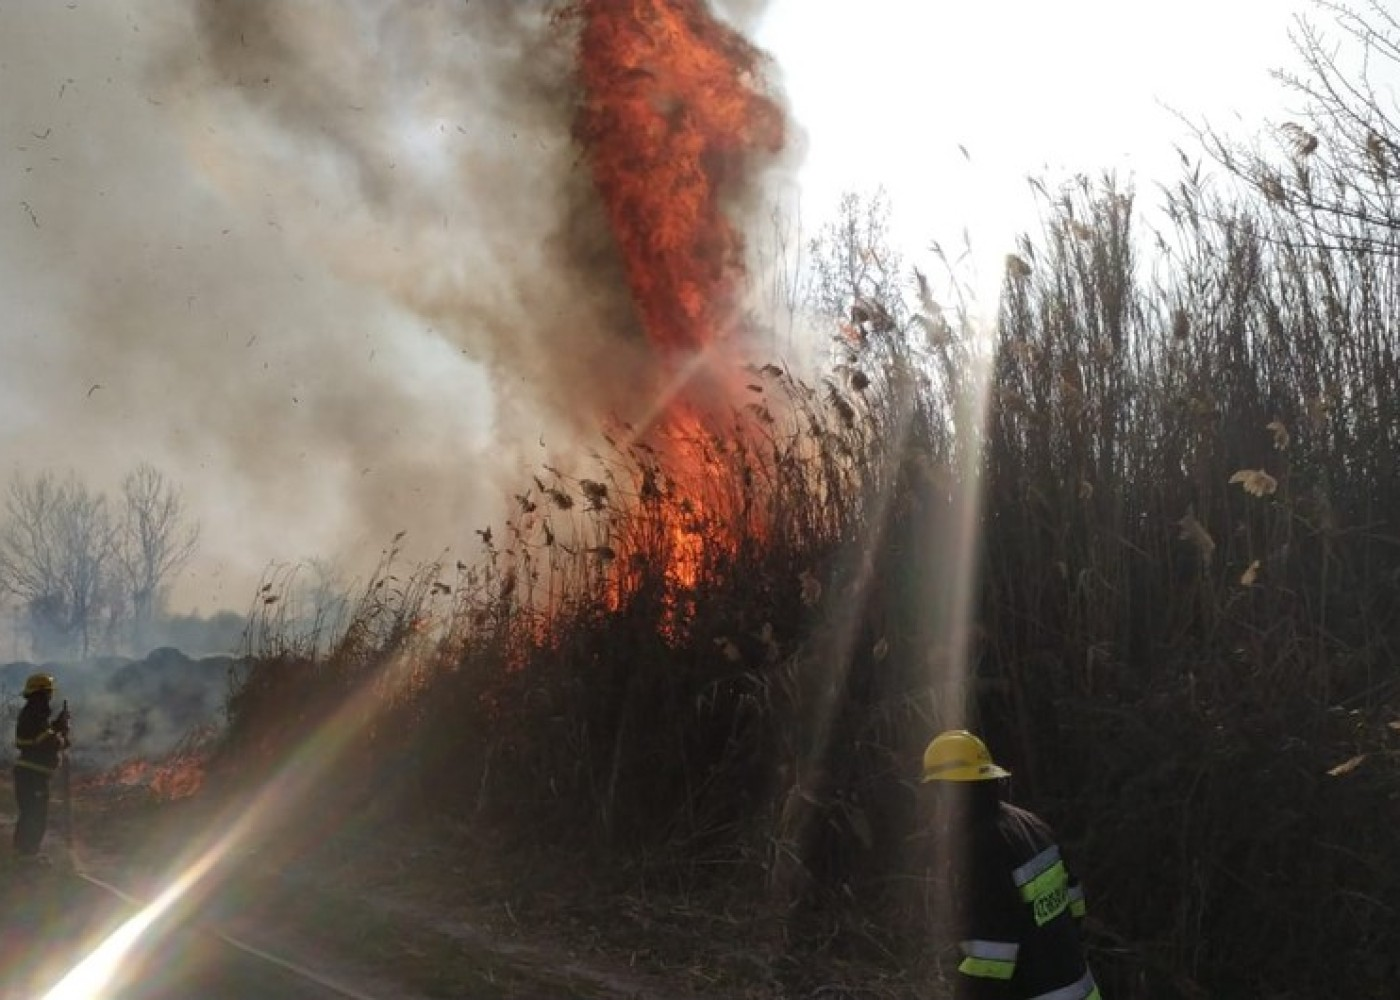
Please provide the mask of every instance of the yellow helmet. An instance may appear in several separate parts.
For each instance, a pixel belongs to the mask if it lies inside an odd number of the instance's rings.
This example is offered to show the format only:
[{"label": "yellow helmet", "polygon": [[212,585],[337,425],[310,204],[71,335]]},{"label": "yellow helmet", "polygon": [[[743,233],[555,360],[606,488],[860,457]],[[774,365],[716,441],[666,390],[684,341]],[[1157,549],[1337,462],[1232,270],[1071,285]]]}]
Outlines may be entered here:
[{"label": "yellow helmet", "polygon": [[926,748],[923,759],[923,781],[976,782],[1010,777],[1010,772],[1000,767],[994,762],[986,745],[977,736],[966,730],[950,730],[937,735]]},{"label": "yellow helmet", "polygon": [[23,696],[27,697],[42,692],[52,693],[55,689],[55,681],[51,675],[35,673],[27,678],[23,690]]}]

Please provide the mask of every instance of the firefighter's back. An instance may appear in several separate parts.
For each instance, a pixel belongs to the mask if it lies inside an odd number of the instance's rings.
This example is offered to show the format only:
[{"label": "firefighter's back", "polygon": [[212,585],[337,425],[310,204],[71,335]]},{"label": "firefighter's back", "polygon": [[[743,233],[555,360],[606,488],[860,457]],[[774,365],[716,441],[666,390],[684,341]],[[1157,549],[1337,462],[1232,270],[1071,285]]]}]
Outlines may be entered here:
[{"label": "firefighter's back", "polygon": [[1098,1000],[1098,994],[1084,956],[1074,901],[1080,898],[1050,827],[1033,814],[1003,801],[995,822],[1002,857],[1003,877],[1010,877],[1020,911],[1021,944],[1012,981],[1016,997],[1037,998],[1049,995],[1058,1000]]}]

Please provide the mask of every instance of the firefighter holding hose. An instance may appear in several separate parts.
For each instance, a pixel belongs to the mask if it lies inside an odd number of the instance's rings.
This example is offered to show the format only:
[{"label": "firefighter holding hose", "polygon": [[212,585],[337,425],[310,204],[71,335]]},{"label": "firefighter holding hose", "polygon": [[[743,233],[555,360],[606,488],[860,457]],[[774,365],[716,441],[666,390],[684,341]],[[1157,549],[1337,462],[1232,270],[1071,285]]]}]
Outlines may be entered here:
[{"label": "firefighter holding hose", "polygon": [[13,771],[14,785],[18,814],[13,837],[14,850],[19,860],[43,863],[46,859],[40,850],[47,827],[51,779],[62,763],[62,754],[69,744],[70,717],[66,701],[57,716],[52,715],[51,705],[55,689],[54,677],[46,674],[34,674],[27,678],[23,690],[25,704],[17,718],[15,738],[18,755]]},{"label": "firefighter holding hose", "polygon": [[1005,784],[1011,773],[995,763],[982,739],[965,730],[949,730],[935,737],[924,753],[922,782],[933,793],[938,839],[945,846],[955,889],[951,917],[960,954],[955,981],[958,1000],[1102,1000],[1084,956],[1079,925],[1084,912],[1084,896],[1069,872],[1049,826],[1038,817],[1005,801]]}]

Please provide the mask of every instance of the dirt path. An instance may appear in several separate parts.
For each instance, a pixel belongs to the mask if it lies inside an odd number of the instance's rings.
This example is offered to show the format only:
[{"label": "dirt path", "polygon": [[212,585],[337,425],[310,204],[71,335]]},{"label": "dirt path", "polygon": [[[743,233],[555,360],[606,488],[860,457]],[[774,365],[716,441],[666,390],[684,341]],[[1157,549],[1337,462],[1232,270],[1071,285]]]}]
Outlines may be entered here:
[{"label": "dirt path", "polygon": [[[930,995],[928,988],[865,965],[805,957],[786,948],[781,927],[760,931],[753,895],[739,886],[703,896],[692,889],[639,891],[636,872],[608,885],[587,859],[541,854],[483,841],[481,832],[453,826],[410,829],[328,803],[299,803],[298,816],[278,831],[260,830],[258,842],[230,846],[197,909],[200,923],[357,988],[371,998],[510,1000],[844,1000],[909,1000]],[[229,820],[225,803],[207,793],[176,803],[155,803],[148,790],[107,781],[78,784],[75,864],[141,899],[153,898],[190,863],[191,847],[216,841]],[[253,975],[248,966],[230,961],[218,976]],[[50,849],[63,853],[63,839],[51,834]]]},{"label": "dirt path", "polygon": [[[390,892],[379,879],[353,879],[348,873],[375,862],[348,856],[342,847],[335,853],[289,865],[284,857],[250,854],[221,876],[217,890],[200,899],[197,907],[145,943],[142,967],[172,970],[170,974],[110,993],[113,998],[183,996],[287,996],[327,1000],[335,995],[219,944],[208,932],[224,933],[255,950],[271,953],[334,980],[352,982],[363,996],[401,1000],[469,997],[478,1000],[681,1000],[691,993],[661,979],[587,961],[559,946],[522,940],[456,909],[440,907],[410,891]],[[177,846],[201,830],[211,809],[197,807],[153,809],[88,791],[80,809],[71,863],[59,832],[51,830],[46,846],[55,859],[53,878],[63,878],[69,864],[139,899],[152,899],[177,873],[167,870],[170,859],[181,856]],[[87,889],[64,886],[66,923],[53,925],[45,937],[95,944],[118,921],[118,906]],[[49,954],[44,969],[81,958],[81,948],[68,948]],[[0,836],[8,837],[12,819],[0,812]],[[88,915],[79,931],[70,926],[82,911]],[[32,887],[11,886],[17,893],[32,892]],[[269,985],[246,993],[257,980]]]},{"label": "dirt path", "polygon": [[209,933],[196,915],[172,911],[127,940],[114,961],[100,960],[140,917],[140,908],[76,874],[60,862],[50,867],[10,864],[0,865],[0,997],[33,999],[52,990],[64,996],[108,1000],[184,1000],[193,996],[215,1000],[239,1000],[252,996],[274,996],[297,1000],[369,1000],[356,989],[339,988],[310,971],[271,961]]}]

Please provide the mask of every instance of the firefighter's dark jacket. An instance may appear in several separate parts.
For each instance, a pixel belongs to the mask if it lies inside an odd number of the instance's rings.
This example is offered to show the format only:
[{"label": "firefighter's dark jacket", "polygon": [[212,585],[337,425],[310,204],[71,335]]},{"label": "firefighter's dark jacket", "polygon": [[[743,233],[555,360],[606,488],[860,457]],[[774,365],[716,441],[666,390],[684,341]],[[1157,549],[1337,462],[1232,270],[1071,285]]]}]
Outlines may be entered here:
[{"label": "firefighter's dark jacket", "polygon": [[956,975],[958,1000],[1102,1000],[1083,956],[1079,924],[1084,912],[1084,896],[1071,876],[1049,827],[1034,814],[1001,801],[991,801],[972,811],[967,849],[971,865],[970,884],[959,913],[961,961]]},{"label": "firefighter's dark jacket", "polygon": [[53,774],[59,766],[61,752],[67,745],[65,736],[53,727],[50,718],[50,706],[44,698],[32,697],[25,704],[18,717],[16,724],[16,745],[19,755],[15,766],[49,775]]}]

